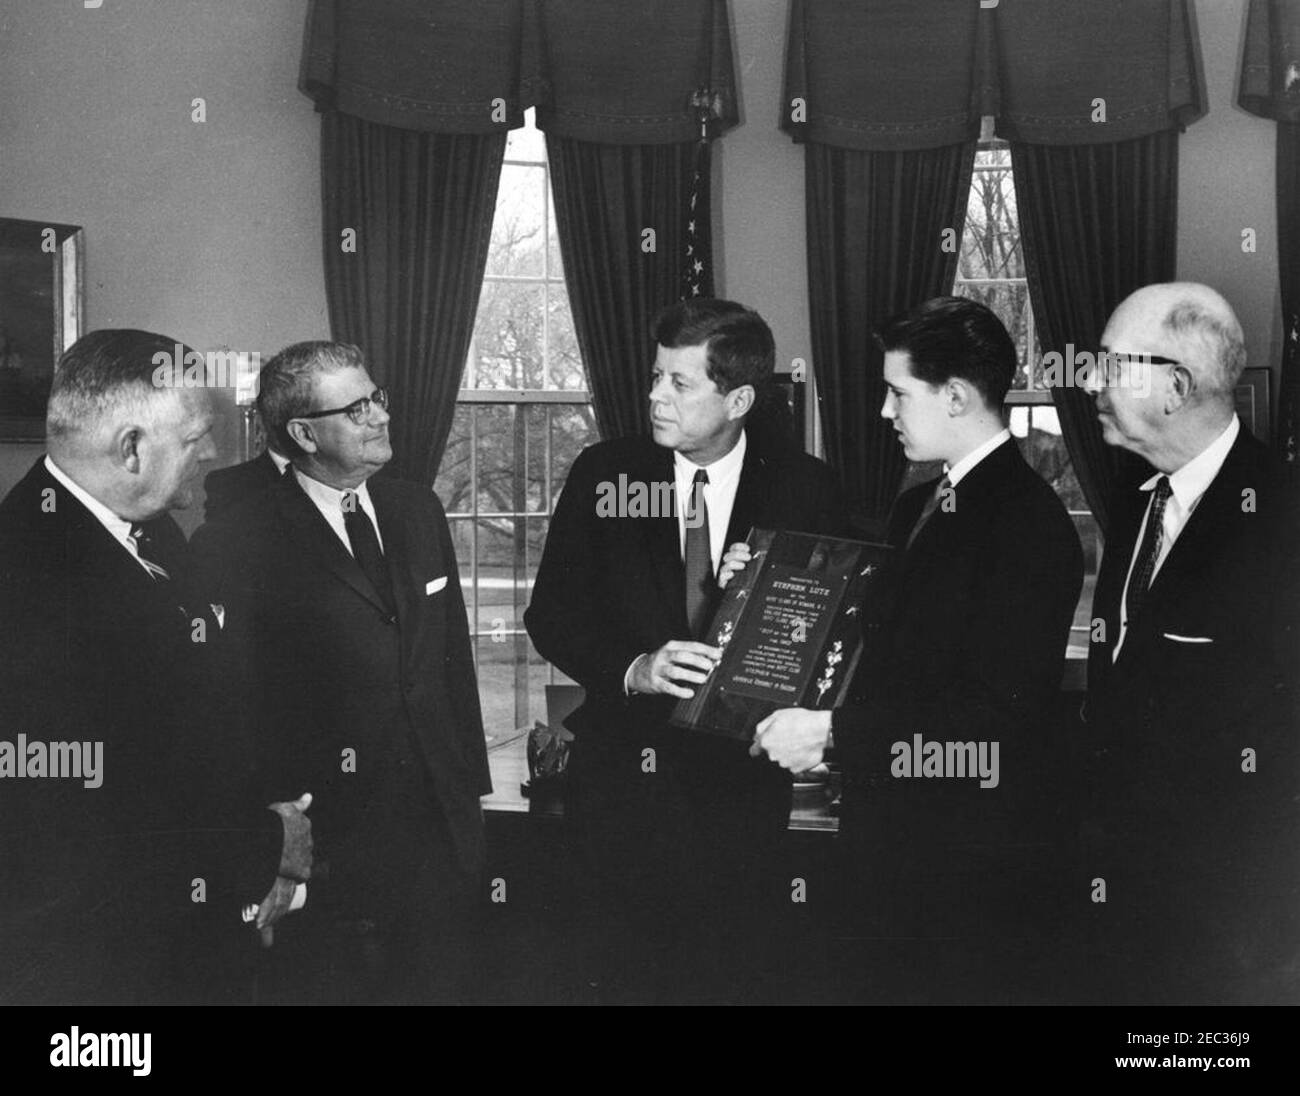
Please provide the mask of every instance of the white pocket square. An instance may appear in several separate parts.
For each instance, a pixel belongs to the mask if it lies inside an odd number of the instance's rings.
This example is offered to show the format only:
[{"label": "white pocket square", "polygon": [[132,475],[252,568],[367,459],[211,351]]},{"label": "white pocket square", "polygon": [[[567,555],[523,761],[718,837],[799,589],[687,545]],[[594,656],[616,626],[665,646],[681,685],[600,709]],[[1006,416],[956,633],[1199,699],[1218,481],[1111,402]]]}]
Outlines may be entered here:
[{"label": "white pocket square", "polygon": [[426,596],[431,595],[440,591],[446,586],[447,580],[446,576],[443,576],[430,581],[426,584]]},{"label": "white pocket square", "polygon": [[1163,637],[1173,642],[1195,644],[1209,644],[1214,642],[1213,637],[1202,637],[1186,636],[1169,633],[1163,633]]}]

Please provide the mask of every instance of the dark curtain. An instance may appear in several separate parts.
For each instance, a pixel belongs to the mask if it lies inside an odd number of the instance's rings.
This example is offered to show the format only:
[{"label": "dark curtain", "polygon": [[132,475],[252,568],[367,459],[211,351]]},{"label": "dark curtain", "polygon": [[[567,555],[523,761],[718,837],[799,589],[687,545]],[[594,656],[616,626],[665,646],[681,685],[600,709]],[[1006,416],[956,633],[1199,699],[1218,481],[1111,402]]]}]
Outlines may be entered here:
[{"label": "dark curtain", "polygon": [[[590,381],[596,420],[602,439],[649,433],[647,397],[649,366],[655,351],[649,328],[656,312],[680,298],[691,184],[697,150],[694,142],[663,145],[600,144],[547,134],[547,145],[562,256],[578,340]],[[646,250],[646,229],[654,229],[653,251]]]},{"label": "dark curtain", "polygon": [[[1011,143],[1022,237],[1032,301],[1043,352],[1096,351],[1107,318],[1125,296],[1144,285],[1175,279],[1178,154],[1178,133],[1168,130],[1117,144],[1054,147]],[[1079,482],[1103,534],[1108,527],[1108,503],[1116,485],[1141,475],[1145,463],[1104,443],[1091,399],[1081,387],[1062,385],[1051,390]]]},{"label": "dark curtain", "polygon": [[944,231],[952,228],[958,241],[962,232],[974,158],[973,141],[937,149],[894,152],[864,152],[810,142],[806,148],[806,198],[810,315],[814,366],[821,397],[827,459],[839,470],[859,523],[868,532],[880,526],[894,499],[906,461],[889,424],[878,415],[883,395],[883,357],[871,334],[881,321],[898,311],[950,291],[956,270],[957,248],[944,248]]},{"label": "dark curtain", "polygon": [[1293,472],[1300,468],[1300,260],[1300,3],[1295,0],[1250,0],[1238,101],[1242,109],[1277,122],[1276,166],[1279,272],[1283,314],[1283,344],[1280,371],[1276,443],[1278,452]]},{"label": "dark curtain", "polygon": [[[394,458],[384,472],[432,485],[450,431],[486,264],[497,189],[507,134],[435,134],[388,127],[336,112],[322,114],[322,185],[325,273],[330,322],[335,338],[360,345],[377,380],[390,388]],[[343,250],[343,232],[355,229],[355,252]]]}]

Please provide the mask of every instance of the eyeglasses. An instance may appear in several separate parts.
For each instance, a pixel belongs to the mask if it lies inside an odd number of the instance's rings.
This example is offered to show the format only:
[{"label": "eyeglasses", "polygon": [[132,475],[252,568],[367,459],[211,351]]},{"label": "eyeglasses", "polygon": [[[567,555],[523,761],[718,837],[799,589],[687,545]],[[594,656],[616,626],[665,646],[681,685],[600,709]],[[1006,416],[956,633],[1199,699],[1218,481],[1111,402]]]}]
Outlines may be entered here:
[{"label": "eyeglasses", "polygon": [[1143,366],[1162,365],[1175,366],[1182,365],[1182,361],[1156,355],[1115,352],[1102,350],[1097,352],[1096,358],[1102,384],[1108,387],[1114,387],[1120,384],[1120,376],[1122,368],[1125,364]]},{"label": "eyeglasses", "polygon": [[316,419],[337,414],[346,414],[351,422],[356,425],[361,425],[369,419],[372,403],[387,411],[389,404],[389,396],[386,388],[378,387],[367,397],[362,397],[343,407],[320,411],[294,416],[299,419]]}]

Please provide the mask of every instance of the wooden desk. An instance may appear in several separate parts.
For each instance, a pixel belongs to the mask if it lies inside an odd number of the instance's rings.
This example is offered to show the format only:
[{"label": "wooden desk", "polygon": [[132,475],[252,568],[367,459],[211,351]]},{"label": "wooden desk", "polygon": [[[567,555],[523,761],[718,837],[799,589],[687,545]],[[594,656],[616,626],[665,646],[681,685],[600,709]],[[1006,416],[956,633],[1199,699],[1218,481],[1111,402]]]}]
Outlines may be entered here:
[{"label": "wooden desk", "polygon": [[[488,754],[493,793],[480,799],[485,812],[508,814],[529,814],[558,819],[563,816],[563,802],[561,796],[549,795],[533,800],[521,792],[521,785],[528,781],[527,753],[528,731],[521,731],[512,736],[489,741]],[[797,788],[789,825],[791,831],[835,833],[838,829],[838,820],[829,813],[830,796],[824,789],[815,788],[805,792]],[[838,773],[833,778],[833,790],[838,790]]]}]

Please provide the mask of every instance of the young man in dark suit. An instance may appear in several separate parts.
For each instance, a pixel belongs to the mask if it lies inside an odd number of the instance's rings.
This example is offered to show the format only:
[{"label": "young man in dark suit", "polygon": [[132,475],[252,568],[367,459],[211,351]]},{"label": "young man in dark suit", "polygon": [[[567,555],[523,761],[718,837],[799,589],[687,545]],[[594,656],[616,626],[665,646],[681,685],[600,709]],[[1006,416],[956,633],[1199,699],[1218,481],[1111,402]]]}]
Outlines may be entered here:
[{"label": "young man in dark suit", "polygon": [[[576,458],[555,511],[525,622],[538,651],[587,690],[584,704],[566,723],[575,735],[567,808],[579,825],[599,895],[600,921],[624,929],[608,946],[629,961],[624,983],[607,967],[605,987],[613,998],[683,1000],[694,990],[711,999],[734,999],[745,956],[727,953],[724,943],[745,944],[744,904],[755,889],[778,884],[762,875],[772,848],[787,826],[791,803],[790,777],[764,760],[748,758],[744,744],[669,727],[673,705],[704,680],[720,652],[699,642],[717,601],[716,571],[725,544],[745,538],[751,527],[841,533],[844,519],[835,478],[824,464],[794,449],[760,450],[747,435],[746,421],[773,381],[774,346],[770,330],[759,315],[733,302],[696,299],[671,307],[657,320],[649,397],[653,437],[613,440],[590,447]],[[699,960],[685,982],[680,959],[687,952]]]},{"label": "young man in dark suit", "polygon": [[328,878],[309,885],[307,905],[275,939],[265,991],[270,999],[341,1002],[454,1000],[458,997],[457,966],[464,961],[467,925],[485,855],[480,796],[491,791],[474,665],[455,556],[443,508],[429,486],[371,477],[391,459],[386,392],[375,385],[356,346],[307,341],[286,348],[262,370],[261,407],[277,447],[291,454],[293,471],[195,534],[195,549],[201,577],[226,610],[222,640],[234,661],[230,681],[258,743],[260,773],[268,790],[308,782],[315,795],[317,857],[328,866]]},{"label": "young man in dark suit", "polygon": [[[208,725],[192,701],[196,684],[210,669],[205,657],[220,626],[210,606],[186,586],[186,541],[168,511],[191,505],[196,476],[215,453],[207,394],[203,389],[158,387],[153,379],[160,354],[171,357],[179,343],[171,338],[131,329],[89,333],[64,354],[54,378],[48,407],[48,451],[0,505],[0,743],[0,849],[1,862],[0,1001],[151,1003],[240,999],[236,983],[212,980],[225,945],[250,942],[240,920],[241,906],[260,901],[262,925],[269,930],[310,868],[310,823],[301,812],[308,800],[276,804],[278,818],[252,793],[238,727]],[[70,744],[80,756],[76,778],[52,773],[53,758]]]},{"label": "young man in dark suit", "polygon": [[1117,496],[1094,601],[1086,718],[1086,737],[1096,754],[1083,881],[1089,882],[1098,956],[1096,992],[1101,1000],[1172,1003],[1300,1000],[1300,893],[1296,870],[1299,733],[1296,709],[1297,636],[1295,500],[1280,489],[1266,449],[1242,424],[1235,413],[1234,389],[1246,361],[1242,330],[1229,304],[1202,284],[1172,283],[1140,289],[1121,304],[1106,327],[1093,390],[1104,439],[1150,461],[1155,475]]},{"label": "young man in dark suit", "polygon": [[1009,977],[1036,925],[1027,923],[1021,889],[1051,850],[1041,847],[1044,790],[1063,747],[1054,729],[1065,650],[1082,579],[1082,553],[1072,522],[1053,490],[1027,465],[1003,420],[1003,402],[1016,368],[1016,348],[998,318],[979,302],[938,297],[890,320],[880,330],[886,389],[881,415],[891,422],[910,461],[943,461],[945,474],[900,496],[890,517],[888,541],[897,548],[888,604],[864,606],[867,646],[853,685],[853,703],[832,712],[783,709],[759,724],[754,748],[795,772],[817,764],[832,740],[846,775],[841,826],[854,947],[846,953],[844,994],[873,1000],[997,1001],[1020,993]]}]

